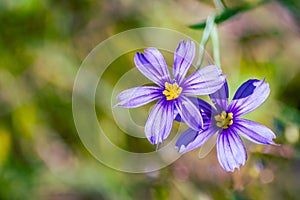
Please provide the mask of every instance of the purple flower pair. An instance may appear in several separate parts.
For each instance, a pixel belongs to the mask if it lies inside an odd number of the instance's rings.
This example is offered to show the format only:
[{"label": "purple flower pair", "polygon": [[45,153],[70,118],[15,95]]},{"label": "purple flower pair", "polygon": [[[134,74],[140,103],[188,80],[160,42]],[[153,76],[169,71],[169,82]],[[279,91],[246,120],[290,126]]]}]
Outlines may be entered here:
[{"label": "purple flower pair", "polygon": [[[165,140],[169,136],[174,119],[185,122],[190,128],[183,133],[178,139],[176,145],[183,154],[204,144],[213,134],[218,133],[217,144],[218,159],[222,167],[227,171],[234,171],[234,169],[244,165],[247,158],[246,150],[238,133],[251,141],[262,144],[274,144],[273,139],[275,135],[271,130],[262,125],[239,117],[250,112],[262,104],[266,99],[270,92],[269,85],[262,80],[261,81],[252,79],[242,84],[235,94],[230,105],[228,105],[228,88],[225,77],[217,66],[210,65],[197,70],[184,78],[192,64],[195,54],[195,44],[189,40],[187,42],[181,41],[174,55],[173,78],[171,76],[164,58],[160,52],[155,48],[146,48],[144,54],[138,53],[134,56],[134,61],[139,71],[158,86],[142,86],[128,89],[120,93],[116,98],[120,101],[116,106],[131,108],[135,108],[146,104],[155,100],[159,99],[152,109],[145,126],[145,132],[146,136],[151,143],[157,145]],[[216,108],[206,102],[194,96],[199,95],[209,95]]]}]

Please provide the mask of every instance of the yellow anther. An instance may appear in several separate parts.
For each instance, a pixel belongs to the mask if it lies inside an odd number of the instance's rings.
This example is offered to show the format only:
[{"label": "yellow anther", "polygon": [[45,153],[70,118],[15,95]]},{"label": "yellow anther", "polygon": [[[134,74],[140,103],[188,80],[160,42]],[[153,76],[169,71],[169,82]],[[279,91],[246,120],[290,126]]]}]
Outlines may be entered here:
[{"label": "yellow anther", "polygon": [[226,129],[233,124],[233,113],[228,113],[224,111],[222,111],[220,115],[218,115],[214,116],[216,123],[217,126],[221,128]]},{"label": "yellow anther", "polygon": [[178,84],[177,83],[171,84],[167,82],[165,84],[165,89],[162,93],[165,95],[167,100],[172,100],[178,98],[182,91],[182,88],[178,86]]}]

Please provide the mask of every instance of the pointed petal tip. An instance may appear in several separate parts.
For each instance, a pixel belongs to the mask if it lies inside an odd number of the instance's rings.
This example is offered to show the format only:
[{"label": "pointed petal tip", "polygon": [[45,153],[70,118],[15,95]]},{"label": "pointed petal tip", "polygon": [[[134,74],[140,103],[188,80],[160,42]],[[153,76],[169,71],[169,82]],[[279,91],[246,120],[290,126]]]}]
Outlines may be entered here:
[{"label": "pointed petal tip", "polygon": [[226,82],[226,79],[228,75],[226,74],[220,74],[220,76],[224,83]]},{"label": "pointed petal tip", "polygon": [[118,107],[127,108],[132,108],[129,106],[125,106],[127,105],[123,103],[125,102],[119,102],[111,107],[114,109]]},{"label": "pointed petal tip", "polygon": [[223,169],[227,172],[229,172],[233,173],[237,170],[240,174],[241,167],[245,165],[243,164],[241,164],[239,165],[229,169]]},{"label": "pointed petal tip", "polygon": [[233,173],[237,170],[240,174],[241,166],[242,168],[245,164],[244,162],[243,164],[239,164],[235,166],[230,167],[220,166],[227,172]]},{"label": "pointed petal tip", "polygon": [[111,107],[114,109],[119,106],[120,103],[118,103],[114,105]]},{"label": "pointed petal tip", "polygon": [[180,41],[178,46],[182,44],[187,45],[185,44],[190,44],[194,45],[194,43],[189,36],[185,41],[184,39],[180,40]]},{"label": "pointed petal tip", "polygon": [[225,167],[225,169],[222,165],[221,167],[227,172],[234,173],[234,172],[236,168],[239,169],[239,167],[233,168],[229,168]]},{"label": "pointed petal tip", "polygon": [[137,61],[135,60],[140,58],[139,57],[143,55],[141,52],[136,52],[134,57],[134,61]]},{"label": "pointed petal tip", "polygon": [[276,146],[281,146],[281,144],[279,144],[273,141],[272,141],[268,144]]},{"label": "pointed petal tip", "polygon": [[186,41],[187,44],[188,42],[191,46],[191,48],[195,48],[195,44],[189,37]]},{"label": "pointed petal tip", "polygon": [[152,137],[148,138],[149,142],[153,145],[158,145],[159,143],[154,136],[150,136]]},{"label": "pointed petal tip", "polygon": [[156,151],[157,153],[158,149],[160,143],[157,143],[156,146]]},{"label": "pointed petal tip", "polygon": [[185,149],[186,149],[185,145],[182,144],[180,147],[176,146],[174,147],[177,149],[178,153],[182,153],[180,154],[185,153]]},{"label": "pointed petal tip", "polygon": [[149,47],[145,49],[144,52],[158,51],[159,51],[157,48],[153,47]]}]

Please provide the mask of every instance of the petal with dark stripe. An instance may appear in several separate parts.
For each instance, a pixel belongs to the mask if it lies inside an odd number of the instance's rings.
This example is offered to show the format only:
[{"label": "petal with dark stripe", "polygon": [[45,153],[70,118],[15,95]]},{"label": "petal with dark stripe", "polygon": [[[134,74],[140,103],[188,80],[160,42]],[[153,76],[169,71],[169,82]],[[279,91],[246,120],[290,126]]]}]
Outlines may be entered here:
[{"label": "petal with dark stripe", "polygon": [[182,96],[174,101],[175,103],[176,108],[183,121],[191,128],[195,130],[199,130],[202,128],[203,124],[203,120],[199,110],[187,97],[183,96]]},{"label": "petal with dark stripe", "polygon": [[199,70],[196,71],[187,77],[182,84],[182,88],[183,88],[182,94],[191,95],[208,95],[213,93],[220,89],[223,85],[225,81],[225,76],[221,74],[221,70],[216,66],[212,65],[204,67],[203,67]]},{"label": "petal with dark stripe", "polygon": [[204,127],[204,130],[198,131],[196,131],[190,128],[183,132],[178,139],[176,143],[176,145],[178,148],[180,153],[185,153],[192,150],[197,148],[201,146],[218,131],[216,129],[212,127]]},{"label": "petal with dark stripe", "polygon": [[250,120],[244,119],[235,119],[234,123],[234,127],[238,132],[240,134],[247,139],[253,142],[260,144],[275,144],[273,141],[274,138],[276,138],[275,134],[268,128],[265,126],[256,122]]},{"label": "petal with dark stripe", "polygon": [[[193,97],[188,97],[188,98],[198,109],[199,110],[203,120],[203,124],[210,124],[211,119],[211,115],[213,111],[213,107],[210,104],[203,100],[199,98]],[[175,116],[175,120],[180,122],[184,122],[183,121],[181,117],[176,108],[175,109],[175,113],[174,111]]]},{"label": "petal with dark stripe", "polygon": [[145,50],[145,55],[139,52],[135,54],[134,61],[136,66],[142,74],[143,74],[150,80],[162,87],[164,87],[166,81],[167,82],[171,82],[170,77],[165,61],[163,57],[158,50],[153,48],[150,48]]},{"label": "petal with dark stripe", "polygon": [[210,94],[210,98],[216,107],[219,112],[223,112],[222,111],[227,109],[228,105],[228,103],[229,91],[228,86],[226,79],[222,87],[214,93]]},{"label": "petal with dark stripe", "polygon": [[187,42],[181,41],[178,46],[174,55],[174,59],[173,72],[174,78],[177,82],[179,85],[182,82],[191,65],[192,65],[195,54],[195,50],[196,51],[194,42],[187,40]]},{"label": "petal with dark stripe", "polygon": [[241,139],[237,133],[232,129],[225,129],[227,130],[223,130],[219,135],[218,133],[217,142],[217,156],[220,164],[224,170],[233,172],[235,168],[239,168],[240,166],[244,165],[247,159],[247,154],[243,143]]},{"label": "petal with dark stripe", "polygon": [[236,117],[247,114],[248,113],[252,111],[261,105],[266,100],[269,95],[270,91],[269,84],[265,83],[264,79],[262,80],[250,79],[241,85],[236,92],[231,103],[229,107],[229,111],[234,113],[235,118]]},{"label": "petal with dark stripe", "polygon": [[157,144],[161,143],[167,138],[170,133],[172,127],[174,114],[174,102],[172,101],[166,101],[165,99],[161,99],[155,104],[150,113],[147,121],[145,127],[145,132],[146,136],[148,139],[152,144]]},{"label": "petal with dark stripe", "polygon": [[121,101],[116,105],[114,106],[119,106],[129,108],[135,108],[141,106],[142,106],[157,99],[162,97],[163,96],[161,88],[150,86],[142,86],[140,87],[139,87],[132,88],[125,90],[118,95],[117,98],[117,99]]}]

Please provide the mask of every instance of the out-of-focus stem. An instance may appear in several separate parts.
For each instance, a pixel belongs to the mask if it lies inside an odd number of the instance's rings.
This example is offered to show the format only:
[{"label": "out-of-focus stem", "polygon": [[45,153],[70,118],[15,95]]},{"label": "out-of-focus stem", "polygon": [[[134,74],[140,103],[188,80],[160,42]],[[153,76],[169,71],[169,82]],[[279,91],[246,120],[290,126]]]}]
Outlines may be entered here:
[{"label": "out-of-focus stem", "polygon": [[217,27],[218,26],[214,25],[211,33],[211,37],[213,48],[213,54],[214,60],[216,65],[221,68],[220,53],[219,45],[219,41]]},{"label": "out-of-focus stem", "polygon": [[199,58],[197,62],[197,69],[199,69],[203,61],[203,59],[205,51],[205,46],[207,42],[212,30],[214,26],[214,15],[209,15],[206,21],[206,25],[204,30],[201,42],[199,48]]}]

